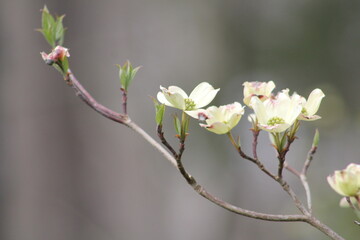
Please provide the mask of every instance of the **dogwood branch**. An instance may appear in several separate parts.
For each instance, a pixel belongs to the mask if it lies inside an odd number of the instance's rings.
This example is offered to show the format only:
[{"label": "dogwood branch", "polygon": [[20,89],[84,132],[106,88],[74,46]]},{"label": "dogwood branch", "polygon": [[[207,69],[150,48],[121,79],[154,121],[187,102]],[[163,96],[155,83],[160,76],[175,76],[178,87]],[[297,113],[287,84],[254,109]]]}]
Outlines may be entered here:
[{"label": "dogwood branch", "polygon": [[[306,214],[302,211],[303,215],[278,215],[261,213],[240,208],[210,194],[205,188],[198,184],[196,180],[186,171],[181,161],[181,156],[184,149],[184,145],[180,145],[180,153],[176,159],[164,148],[140,127],[132,121],[128,115],[124,115],[107,108],[96,101],[78,81],[71,71],[69,69],[66,80],[67,84],[73,88],[77,96],[78,96],[88,105],[93,109],[105,117],[109,119],[124,125],[135,131],[137,133],[148,142],[164,156],[164,158],[174,165],[182,174],[182,175],[196,192],[200,195],[219,206],[227,210],[246,217],[268,221],[293,222],[305,222],[313,226],[324,233],[331,238],[335,240],[345,240],[331,229],[312,216]],[[281,179],[279,179],[279,183],[282,185],[284,190],[293,196],[294,194],[288,185]],[[253,159],[249,157],[250,162]],[[297,206],[300,203],[296,203]],[[179,166],[182,170],[180,171]],[[180,143],[184,144],[184,142]]]}]

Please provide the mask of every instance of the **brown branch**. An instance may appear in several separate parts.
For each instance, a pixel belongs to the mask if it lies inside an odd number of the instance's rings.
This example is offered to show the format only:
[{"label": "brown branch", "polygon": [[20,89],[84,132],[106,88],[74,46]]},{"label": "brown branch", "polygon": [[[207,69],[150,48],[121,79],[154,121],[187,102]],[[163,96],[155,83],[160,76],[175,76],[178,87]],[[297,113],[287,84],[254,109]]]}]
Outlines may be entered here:
[{"label": "brown branch", "polygon": [[277,177],[281,179],[282,178],[282,174],[284,167],[285,160],[287,152],[290,150],[290,147],[293,142],[295,139],[295,137],[290,137],[287,139],[287,143],[284,149],[281,149],[278,153],[278,158],[279,162],[278,169],[278,175]]},{"label": "brown branch", "polygon": [[116,122],[126,125],[126,124],[129,120],[130,119],[126,116],[109,109],[102,105],[97,102],[85,89],[77,80],[70,70],[69,68],[68,78],[64,80],[66,80],[68,85],[72,87],[75,91],[75,94],[83,100],[86,104],[99,113],[105,117]]},{"label": "brown branch", "polygon": [[[109,119],[122,124],[128,127],[136,132],[147,141],[165,157],[170,162],[180,170],[187,181],[193,188],[196,192],[205,198],[219,206],[227,210],[243,216],[268,221],[295,222],[306,222],[318,229],[334,240],[344,240],[344,239],[328,227],[315,218],[303,213],[305,215],[277,215],[260,213],[244,209],[237,207],[218,198],[209,193],[200,185],[196,181],[191,175],[187,173],[181,161],[181,156],[184,149],[184,145],[181,145],[177,160],[157,142],[142,129],[133,122],[131,120],[128,116],[118,113],[105,107],[97,102],[83,87],[77,80],[70,70],[69,71],[66,80],[67,84],[75,90],[76,95],[80,97],[84,102],[97,112]],[[295,196],[288,184],[281,179],[277,181],[283,186],[284,190],[292,196]],[[241,148],[239,148],[239,153],[251,161],[256,161],[242,152]],[[302,204],[295,201],[296,204]]]},{"label": "brown branch", "polygon": [[253,144],[252,142],[253,157],[254,159],[258,159],[257,152],[258,137],[260,132],[260,130],[254,129],[251,130],[253,134]]},{"label": "brown branch", "polygon": [[122,99],[123,111],[126,116],[127,114],[127,91],[123,88],[119,89],[122,91]]},{"label": "brown branch", "polygon": [[284,168],[295,175],[296,176],[300,178],[300,174],[302,174],[294,168],[289,165],[288,164],[285,160],[284,164]]},{"label": "brown branch", "polygon": [[301,172],[302,175],[306,175],[307,173],[307,171],[313,159],[313,157],[317,150],[317,146],[312,146],[308,153],[307,157],[304,164],[303,168]]},{"label": "brown branch", "polygon": [[164,132],[162,130],[162,125],[158,125],[157,128],[157,134],[162,143],[172,154],[174,158],[177,158],[177,154],[178,155],[171,145],[168,143],[164,136]]}]

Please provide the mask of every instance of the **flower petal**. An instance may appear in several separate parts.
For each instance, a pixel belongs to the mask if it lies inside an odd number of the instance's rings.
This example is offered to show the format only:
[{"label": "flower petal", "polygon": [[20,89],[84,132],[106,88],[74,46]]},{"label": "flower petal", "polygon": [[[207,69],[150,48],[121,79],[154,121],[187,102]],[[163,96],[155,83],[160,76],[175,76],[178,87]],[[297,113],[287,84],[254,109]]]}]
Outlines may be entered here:
[{"label": "flower petal", "polygon": [[321,117],[317,115],[307,116],[303,114],[300,114],[297,119],[299,120],[308,121],[312,121],[316,120],[321,119]]},{"label": "flower petal", "polygon": [[173,93],[177,93],[181,95],[184,99],[187,98],[188,98],[188,96],[185,92],[184,90],[179,87],[175,86],[169,86],[168,89],[169,92],[173,94]]},{"label": "flower petal", "polygon": [[224,123],[220,122],[216,122],[210,125],[204,124],[200,124],[200,126],[206,128],[207,130],[217,134],[225,134],[229,132],[230,130],[228,126]]},{"label": "flower petal", "polygon": [[291,125],[290,125],[286,123],[282,124],[278,124],[272,125],[258,124],[259,127],[264,130],[270,132],[276,132],[278,133],[283,132],[288,129]]},{"label": "flower petal", "polygon": [[[183,110],[185,108],[185,104],[184,95],[186,99],[187,97],[187,96],[185,92],[180,88],[175,86],[170,86],[169,89],[163,88],[161,85],[160,88],[161,89],[164,96],[168,102],[169,103],[168,107],[169,106]],[[161,95],[160,96],[159,102],[161,100],[163,101],[163,99]],[[166,106],[167,105],[166,102],[163,102]]]},{"label": "flower petal", "polygon": [[304,107],[306,110],[308,115],[310,116],[315,114],[318,110],[323,97],[325,97],[325,94],[323,93],[321,89],[314,89],[310,94]]},{"label": "flower petal", "polygon": [[196,109],[198,110],[189,111],[185,111],[185,113],[192,117],[201,121],[204,121],[208,119],[209,117],[209,112],[204,109]]},{"label": "flower petal", "polygon": [[266,110],[264,105],[268,100],[264,101],[266,102],[264,103],[257,97],[253,97],[250,102],[250,105],[253,109],[257,118],[259,123],[266,125],[268,120],[268,118]]},{"label": "flower petal", "polygon": [[217,93],[220,89],[214,89],[210,84],[206,82],[202,82],[192,91],[189,97],[189,98],[193,100],[196,105],[196,108],[201,108],[209,104],[215,97]]},{"label": "flower petal", "polygon": [[165,96],[162,92],[158,92],[157,97],[158,101],[161,103],[171,107],[175,107],[165,98]]}]

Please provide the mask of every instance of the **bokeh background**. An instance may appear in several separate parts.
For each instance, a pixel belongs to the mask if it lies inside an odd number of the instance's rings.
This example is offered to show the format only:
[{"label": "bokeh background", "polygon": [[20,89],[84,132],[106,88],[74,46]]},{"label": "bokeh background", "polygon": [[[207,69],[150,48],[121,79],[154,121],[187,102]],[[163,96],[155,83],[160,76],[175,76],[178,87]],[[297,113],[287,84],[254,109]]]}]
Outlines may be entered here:
[{"label": "bokeh background", "polygon": [[[320,146],[309,172],[315,215],[347,239],[359,239],[360,229],[353,222],[356,218],[351,210],[337,207],[340,196],[331,190],[326,181],[326,176],[352,162],[359,163],[360,115],[359,99],[360,51],[360,1],[320,0],[316,1],[258,0],[126,0],[80,1],[0,0],[0,116],[0,240],[83,240],[194,239],[220,240],[276,239],[280,240],[327,239],[322,233],[303,223],[278,223],[258,221],[233,214],[214,205],[198,195],[187,185],[178,172],[141,138],[129,129],[103,118],[81,102],[65,84],[57,72],[43,63],[39,52],[51,50],[40,34],[34,30],[40,27],[40,10],[45,3],[52,13],[67,14],[64,22],[67,27],[65,46],[71,50],[70,66],[82,83],[99,102],[117,111],[121,111],[121,96],[116,63],[124,63],[128,58],[135,65],[143,66],[130,88],[129,99],[129,112],[132,119],[155,137],[154,108],[149,96],[155,96],[161,86],[177,85],[189,92],[200,82],[207,81],[221,89],[213,104],[219,105],[242,100],[242,82],[247,81],[275,81],[278,91],[286,87],[306,96],[316,87],[322,88],[326,95],[319,113],[324,119],[302,125],[298,139],[289,153],[288,162],[295,167],[301,167],[311,143],[314,130],[319,127],[321,137]],[[298,213],[288,196],[254,166],[238,157],[225,136],[215,135],[200,128],[193,121],[184,158],[185,166],[210,192],[241,207],[269,213]],[[259,154],[269,169],[276,170],[276,159],[266,133],[261,133]],[[245,149],[249,150],[251,139],[250,126],[245,117],[233,133],[240,136]],[[166,113],[165,133],[174,144],[171,114],[177,112],[169,109]],[[304,201],[303,189],[294,176],[286,174],[286,178]]]}]

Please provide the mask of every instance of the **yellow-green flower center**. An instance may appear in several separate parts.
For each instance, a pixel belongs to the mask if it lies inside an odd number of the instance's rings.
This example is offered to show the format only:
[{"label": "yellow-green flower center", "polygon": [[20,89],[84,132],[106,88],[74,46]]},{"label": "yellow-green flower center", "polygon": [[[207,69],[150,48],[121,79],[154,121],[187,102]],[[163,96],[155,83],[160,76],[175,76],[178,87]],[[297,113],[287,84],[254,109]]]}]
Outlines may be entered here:
[{"label": "yellow-green flower center", "polygon": [[303,107],[301,113],[304,115],[308,115],[308,113],[306,109],[306,108]]},{"label": "yellow-green flower center", "polygon": [[285,123],[284,119],[283,119],[279,117],[274,117],[270,119],[269,119],[267,123],[267,125],[272,126],[279,124],[283,124]]},{"label": "yellow-green flower center", "polygon": [[196,105],[192,99],[188,98],[187,98],[183,101],[185,101],[185,111],[189,111],[194,110]]}]

